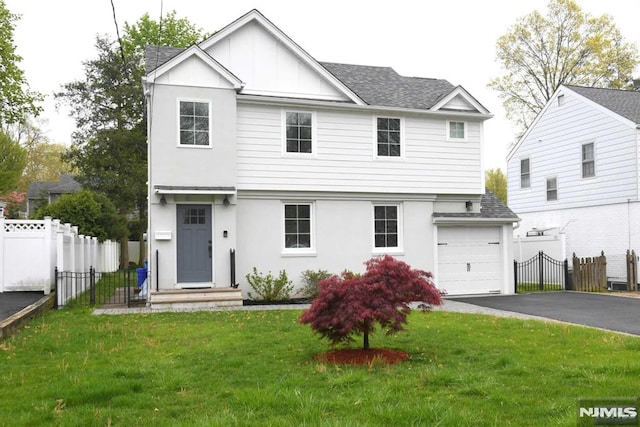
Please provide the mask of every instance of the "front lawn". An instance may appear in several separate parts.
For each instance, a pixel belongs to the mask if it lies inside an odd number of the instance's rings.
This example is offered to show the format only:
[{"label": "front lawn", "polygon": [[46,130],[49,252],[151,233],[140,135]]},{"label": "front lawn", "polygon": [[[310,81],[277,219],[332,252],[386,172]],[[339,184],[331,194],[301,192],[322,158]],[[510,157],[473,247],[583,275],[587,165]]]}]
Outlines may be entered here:
[{"label": "front lawn", "polygon": [[0,344],[0,426],[40,425],[259,426],[408,426],[412,425],[469,426],[572,426],[576,424],[577,397],[637,397],[640,380],[640,338],[553,323],[444,312],[412,313],[407,331],[392,337],[373,334],[370,346],[404,350],[412,354],[409,361],[389,367],[376,363],[361,367],[328,365],[314,361],[313,355],[328,350],[328,343],[318,340],[309,327],[298,324],[299,311],[250,311],[148,314],[144,315],[94,316],[86,308],[55,311],[33,321],[30,326]]}]

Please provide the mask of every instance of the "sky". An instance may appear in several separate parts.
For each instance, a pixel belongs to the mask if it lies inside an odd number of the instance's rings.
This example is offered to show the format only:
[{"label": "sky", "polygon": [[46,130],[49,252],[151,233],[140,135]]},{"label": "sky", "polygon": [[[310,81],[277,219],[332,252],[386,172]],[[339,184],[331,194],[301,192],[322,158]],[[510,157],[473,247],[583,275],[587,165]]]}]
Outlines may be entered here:
[{"label": "sky", "polygon": [[[126,21],[132,25],[146,12],[157,21],[161,14],[176,10],[178,18],[186,18],[207,33],[213,33],[253,9],[257,9],[318,61],[393,67],[400,75],[446,79],[454,85],[461,85],[495,115],[485,123],[485,169],[500,168],[505,172],[507,148],[514,141],[515,130],[507,119],[497,93],[487,88],[488,81],[501,74],[500,64],[495,61],[497,39],[508,31],[518,18],[537,10],[546,15],[547,0],[397,0],[392,2],[377,0],[333,0],[311,1],[269,0],[237,0],[222,2],[210,0],[113,0],[117,22],[121,35]],[[57,107],[53,95],[63,84],[83,78],[83,62],[96,57],[95,40],[97,34],[106,34],[116,39],[116,27],[111,0],[4,0],[8,10],[22,17],[15,23],[14,40],[17,52],[23,59],[20,65],[31,88],[45,95],[42,129],[53,142],[69,144],[75,126],[65,107]],[[625,38],[640,47],[640,0],[577,0],[582,10],[594,16],[610,14]]]}]

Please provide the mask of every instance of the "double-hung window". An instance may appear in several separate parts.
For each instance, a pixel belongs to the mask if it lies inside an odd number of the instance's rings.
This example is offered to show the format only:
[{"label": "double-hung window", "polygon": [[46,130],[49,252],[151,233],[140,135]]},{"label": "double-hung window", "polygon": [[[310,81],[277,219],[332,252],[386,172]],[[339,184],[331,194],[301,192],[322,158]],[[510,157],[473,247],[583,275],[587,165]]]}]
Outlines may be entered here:
[{"label": "double-hung window", "polygon": [[377,156],[384,157],[401,157],[401,123],[399,118],[386,118],[378,117],[376,121],[377,129]]},{"label": "double-hung window", "polygon": [[392,249],[399,250],[401,247],[401,216],[399,204],[376,204],[374,207],[374,250],[379,251],[383,251],[386,249]]},{"label": "double-hung window", "polygon": [[526,188],[530,188],[531,183],[530,180],[530,162],[528,158],[526,159],[521,159],[520,164],[521,187],[522,189]]},{"label": "double-hung window", "polygon": [[285,251],[296,252],[300,251],[307,252],[313,249],[313,203],[284,203],[284,247]]},{"label": "double-hung window", "polygon": [[595,177],[595,164],[594,147],[594,143],[587,143],[582,145],[581,151],[582,159],[582,178]]},{"label": "double-hung window", "polygon": [[286,153],[313,153],[313,115],[309,112],[285,112],[285,131],[286,135],[285,142],[285,149]]},{"label": "double-hung window", "polygon": [[558,196],[557,182],[557,178],[555,177],[551,177],[546,179],[546,192],[547,198],[546,196],[547,201],[553,201],[557,200]]},{"label": "double-hung window", "polygon": [[211,119],[210,102],[192,101],[181,100],[179,103],[179,146],[211,146],[211,141],[210,127]]}]

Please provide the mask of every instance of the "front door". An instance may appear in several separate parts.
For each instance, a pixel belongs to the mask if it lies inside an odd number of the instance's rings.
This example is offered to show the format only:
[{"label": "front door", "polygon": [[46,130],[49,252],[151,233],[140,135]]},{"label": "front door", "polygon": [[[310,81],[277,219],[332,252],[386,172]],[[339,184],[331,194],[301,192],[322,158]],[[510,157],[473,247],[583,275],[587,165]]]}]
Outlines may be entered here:
[{"label": "front door", "polygon": [[177,205],[177,283],[198,282],[212,282],[212,228],[211,205]]}]

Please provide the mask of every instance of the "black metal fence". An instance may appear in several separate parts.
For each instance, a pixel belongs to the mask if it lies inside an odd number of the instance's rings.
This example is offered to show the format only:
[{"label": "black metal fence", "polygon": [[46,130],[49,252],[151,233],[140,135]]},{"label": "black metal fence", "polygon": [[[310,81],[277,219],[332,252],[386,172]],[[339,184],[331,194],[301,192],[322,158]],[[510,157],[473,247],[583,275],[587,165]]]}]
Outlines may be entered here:
[{"label": "black metal fence", "polygon": [[515,292],[554,291],[559,291],[567,289],[571,289],[568,265],[568,261],[555,260],[541,251],[537,255],[526,261],[520,262],[514,261],[514,270]]},{"label": "black metal fence", "polygon": [[109,273],[96,272],[94,268],[90,268],[89,272],[72,272],[60,271],[56,268],[55,272],[56,288],[56,303],[57,307],[66,306],[100,306],[105,305],[129,307],[146,303],[144,292],[138,285],[138,276],[136,267]]}]

